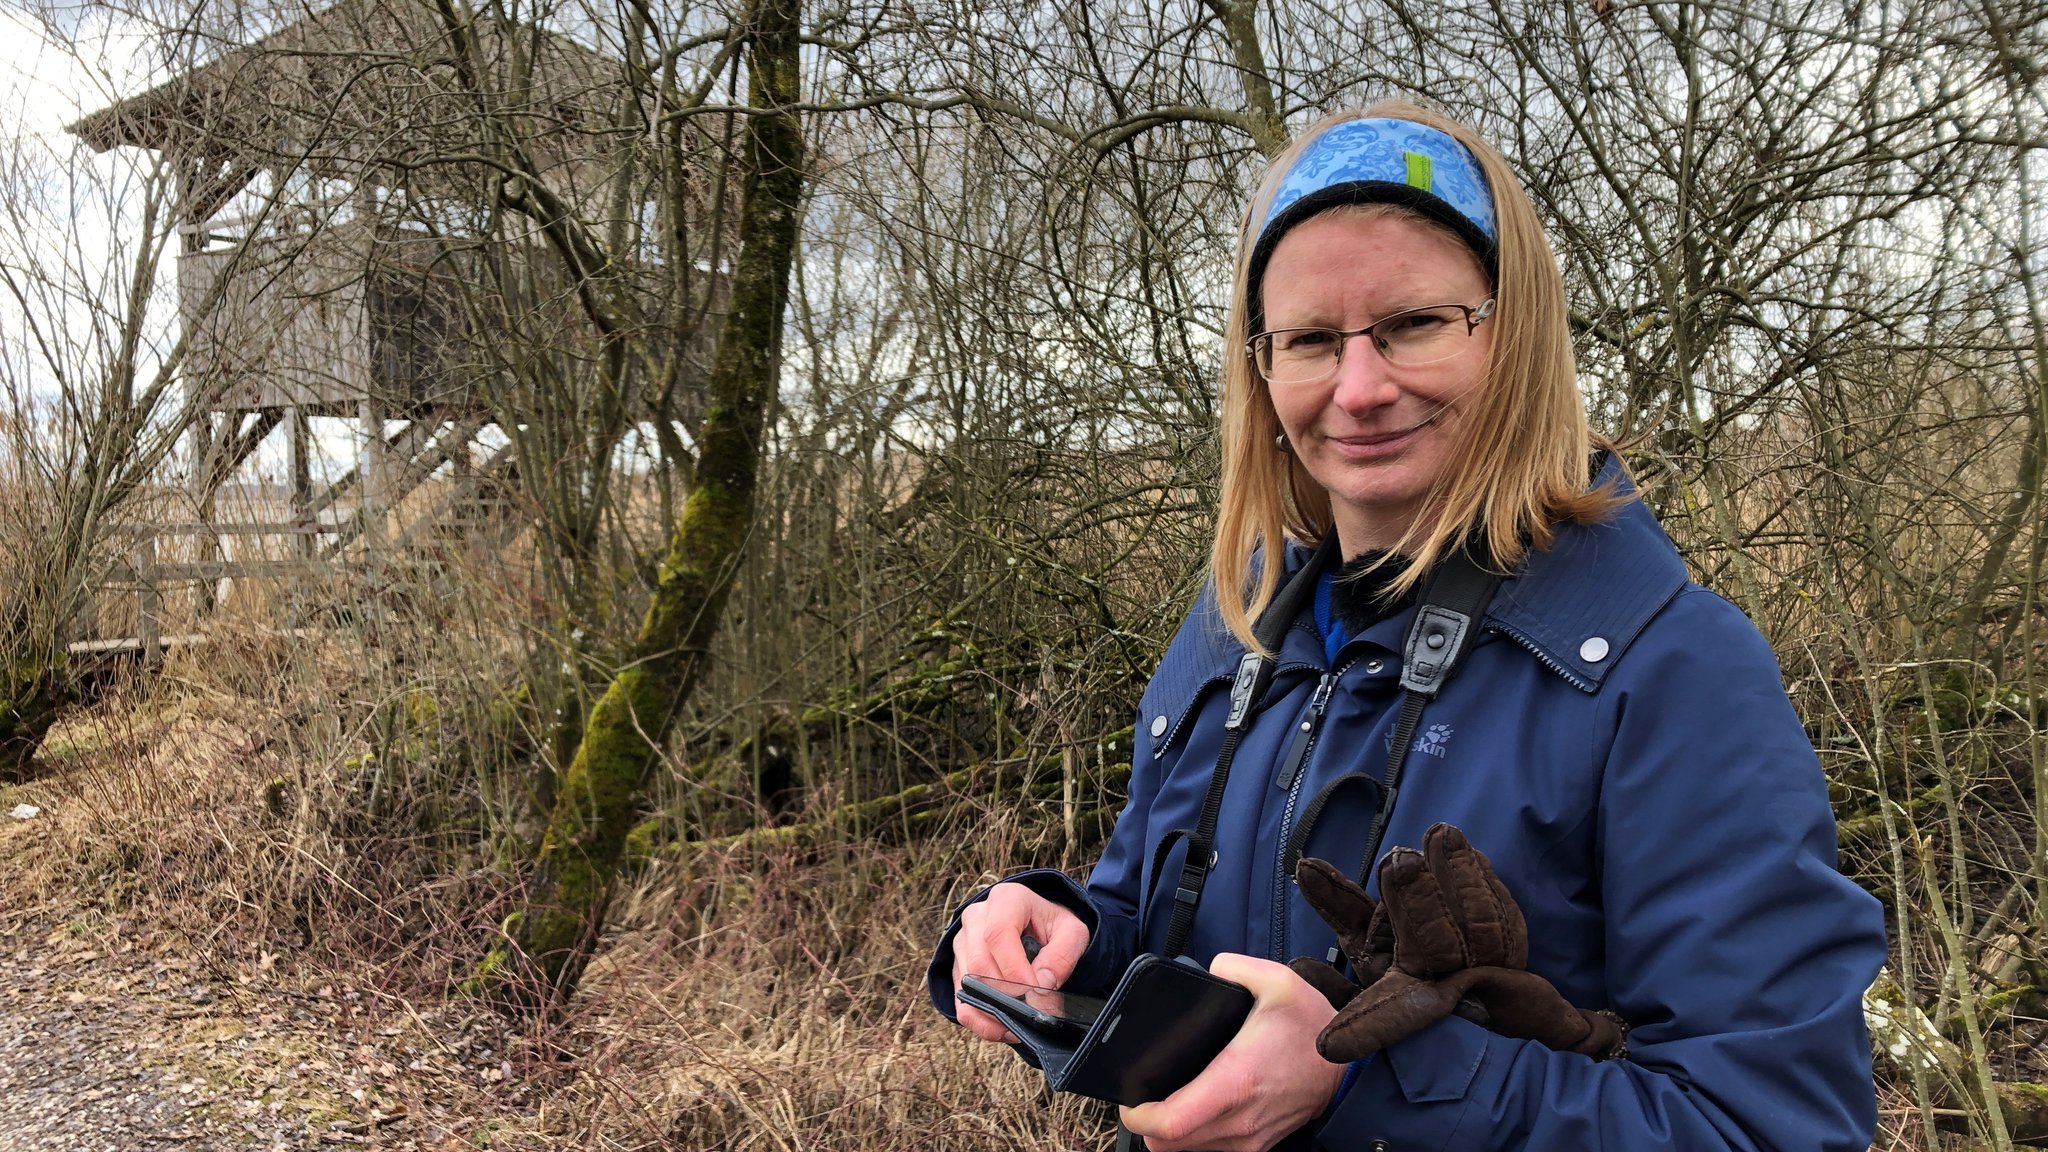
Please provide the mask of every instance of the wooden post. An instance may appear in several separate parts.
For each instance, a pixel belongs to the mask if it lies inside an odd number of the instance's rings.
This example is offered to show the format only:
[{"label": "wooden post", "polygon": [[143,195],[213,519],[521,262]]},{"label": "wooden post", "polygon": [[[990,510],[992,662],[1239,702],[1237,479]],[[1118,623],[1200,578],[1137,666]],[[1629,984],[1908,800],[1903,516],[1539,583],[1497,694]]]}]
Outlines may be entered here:
[{"label": "wooden post", "polygon": [[359,405],[366,441],[360,473],[358,513],[362,530],[364,592],[363,603],[366,621],[375,626],[381,623],[377,597],[385,581],[380,566],[384,549],[384,471],[386,459],[382,410],[376,399],[366,393]]},{"label": "wooden post", "polygon": [[287,415],[290,464],[289,519],[295,530],[293,552],[302,559],[311,559],[315,553],[314,519],[309,513],[311,498],[309,455],[309,423],[302,406],[289,406]]},{"label": "wooden post", "polygon": [[136,632],[143,667],[153,667],[161,661],[159,579],[155,532],[146,529],[135,549],[132,564],[137,582],[137,609]]},{"label": "wooden post", "polygon": [[381,543],[384,527],[383,519],[386,510],[383,506],[386,455],[381,408],[373,398],[366,396],[359,403],[360,418],[366,437],[359,487],[359,512],[366,551],[374,553]]}]

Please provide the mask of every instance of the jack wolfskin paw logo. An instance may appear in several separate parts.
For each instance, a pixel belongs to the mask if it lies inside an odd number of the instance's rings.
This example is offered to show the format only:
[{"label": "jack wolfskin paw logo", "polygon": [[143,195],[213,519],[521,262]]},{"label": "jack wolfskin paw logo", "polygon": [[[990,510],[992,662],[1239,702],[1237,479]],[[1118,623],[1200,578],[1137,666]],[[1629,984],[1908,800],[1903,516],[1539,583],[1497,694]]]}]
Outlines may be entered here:
[{"label": "jack wolfskin paw logo", "polygon": [[1443,759],[1447,754],[1447,743],[1454,730],[1447,724],[1437,723],[1429,726],[1416,740],[1412,748],[1413,752]]}]

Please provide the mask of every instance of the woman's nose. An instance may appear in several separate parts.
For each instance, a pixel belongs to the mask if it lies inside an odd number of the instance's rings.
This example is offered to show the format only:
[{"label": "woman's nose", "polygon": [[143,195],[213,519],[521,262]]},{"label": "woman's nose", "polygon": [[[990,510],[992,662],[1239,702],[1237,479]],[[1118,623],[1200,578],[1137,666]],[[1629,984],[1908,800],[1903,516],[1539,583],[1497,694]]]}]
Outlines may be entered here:
[{"label": "woman's nose", "polygon": [[1347,339],[1336,372],[1332,402],[1348,413],[1360,414],[1395,401],[1400,394],[1392,376],[1392,367],[1380,352],[1369,333],[1362,333]]}]

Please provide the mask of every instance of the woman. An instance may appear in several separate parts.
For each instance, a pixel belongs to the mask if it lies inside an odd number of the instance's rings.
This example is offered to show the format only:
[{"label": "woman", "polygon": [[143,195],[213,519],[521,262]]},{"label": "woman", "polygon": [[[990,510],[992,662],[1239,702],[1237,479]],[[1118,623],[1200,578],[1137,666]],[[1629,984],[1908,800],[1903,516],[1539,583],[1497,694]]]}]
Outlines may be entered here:
[{"label": "woman", "polygon": [[[1141,704],[1129,803],[1085,889],[1054,870],[1025,871],[975,896],[950,925],[930,969],[932,998],[950,1016],[959,977],[968,972],[1102,993],[1138,952],[1165,950],[1189,840],[1222,752],[1232,679],[1264,613],[1281,600],[1271,681],[1236,743],[1185,952],[1254,992],[1258,1006],[1234,1042],[1193,1082],[1167,1100],[1123,1110],[1123,1123],[1153,1151],[1267,1149],[1298,1130],[1330,1149],[1866,1149],[1875,1125],[1874,1091],[1860,996],[1885,956],[1878,904],[1838,873],[1825,783],[1765,641],[1737,608],[1689,581],[1682,563],[1610,452],[1597,452],[1578,398],[1560,272],[1530,203],[1503,159],[1466,127],[1407,104],[1326,119],[1274,163],[1241,233],[1223,384],[1224,473],[1210,584],[1171,645]],[[1530,1040],[1499,1012],[1439,1010],[1359,1046],[1323,991],[1281,961],[1335,955],[1336,934],[1305,901],[1292,864],[1303,852],[1354,874],[1379,816],[1386,846],[1476,847],[1527,924],[1526,974],[1579,1018],[1626,1024],[1626,1043]],[[1381,813],[1386,787],[1332,785],[1354,774],[1382,784],[1403,699],[1404,652],[1418,590],[1464,552],[1502,575],[1453,680],[1420,712],[1393,807]],[[994,1019],[961,1005],[958,1021],[990,1041],[1006,1036]],[[1391,852],[1367,887],[1422,857]],[[1359,984],[1385,968],[1352,956]],[[1352,923],[1345,942],[1361,953],[1365,924]],[[1444,974],[1395,972],[1412,986]]]}]

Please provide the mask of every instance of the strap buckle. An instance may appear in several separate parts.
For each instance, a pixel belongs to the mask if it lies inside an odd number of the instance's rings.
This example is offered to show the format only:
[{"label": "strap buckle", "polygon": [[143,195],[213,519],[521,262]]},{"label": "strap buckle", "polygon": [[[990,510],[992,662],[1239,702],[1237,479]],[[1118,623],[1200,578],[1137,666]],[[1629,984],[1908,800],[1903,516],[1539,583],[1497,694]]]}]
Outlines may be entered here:
[{"label": "strap buckle", "polygon": [[1263,694],[1271,675],[1272,660],[1258,653],[1249,651],[1241,658],[1230,692],[1231,707],[1225,722],[1226,731],[1242,729],[1250,712]]},{"label": "strap buckle", "polygon": [[1465,646],[1472,624],[1472,618],[1466,614],[1435,605],[1424,604],[1409,632],[1401,681],[1403,689],[1433,698],[1442,688]]}]

